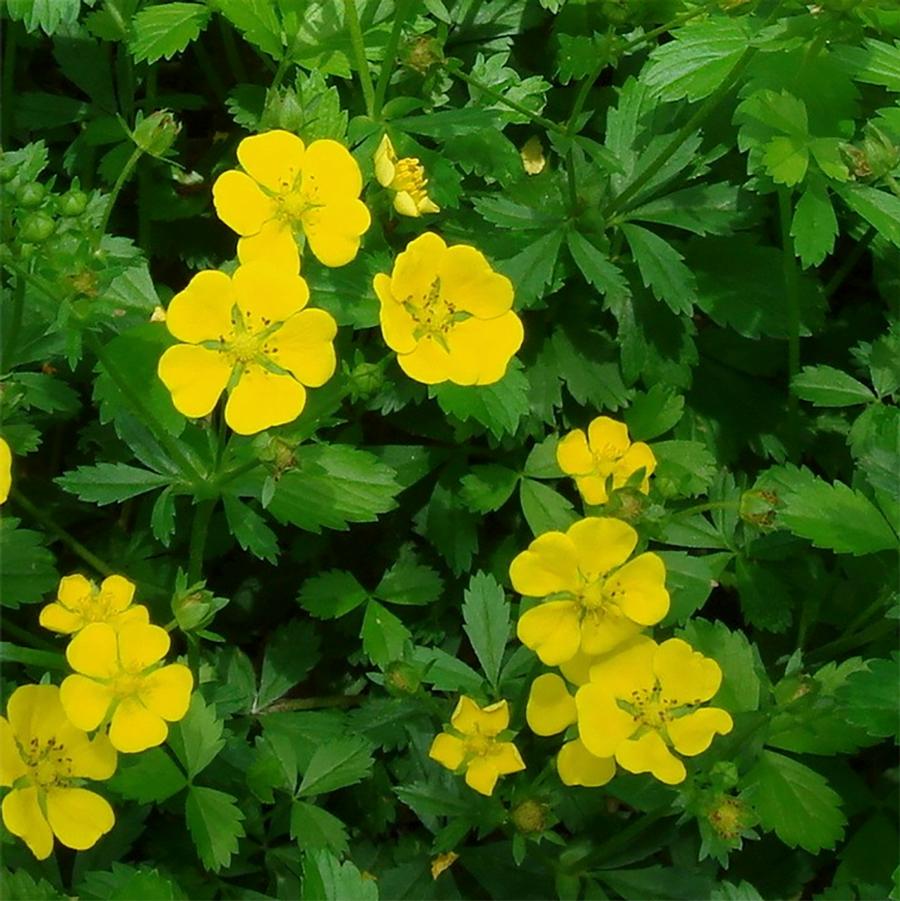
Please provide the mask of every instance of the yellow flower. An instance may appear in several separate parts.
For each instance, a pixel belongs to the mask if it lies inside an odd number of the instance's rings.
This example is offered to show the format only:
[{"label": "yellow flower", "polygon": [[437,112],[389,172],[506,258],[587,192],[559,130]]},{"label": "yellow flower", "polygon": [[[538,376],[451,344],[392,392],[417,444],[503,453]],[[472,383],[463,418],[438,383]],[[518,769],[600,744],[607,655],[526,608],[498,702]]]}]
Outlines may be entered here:
[{"label": "yellow flower", "polygon": [[644,628],[662,621],[669,608],[669,596],[665,586],[665,565],[655,553],[644,553],[626,563],[639,540],[636,531],[625,522],[612,518],[588,517],[572,525],[566,533],[553,531],[542,534],[511,562],[510,576],[514,589],[523,595],[547,599],[520,616],[517,628],[518,639],[537,653],[544,664],[555,666],[571,661],[580,650],[588,655],[604,654],[632,638]]},{"label": "yellow flower", "polygon": [[82,779],[106,780],[115,772],[117,754],[106,736],[98,736],[93,741],[67,719],[60,701],[60,688],[52,685],[26,685],[15,689],[7,703],[7,718],[0,717],[0,786],[13,788],[2,801],[2,818],[7,830],[23,839],[36,858],[43,860],[51,854],[55,836],[65,846],[79,850],[90,848],[113,827],[115,820],[113,811],[106,799],[78,785]]},{"label": "yellow flower", "polygon": [[60,698],[70,720],[79,728],[90,731],[99,727],[107,718],[110,722],[109,737],[113,746],[122,752],[135,753],[163,743],[169,734],[166,721],[175,722],[183,718],[188,710],[193,682],[191,671],[182,664],[158,665],[170,648],[169,634],[159,626],[136,623],[125,624],[118,632],[106,623],[94,623],[85,627],[71,641],[66,652],[68,662],[76,674],[68,676],[61,685]]},{"label": "yellow flower", "polygon": [[61,578],[57,594],[58,602],[47,605],[41,611],[39,621],[44,628],[66,634],[78,632],[91,622],[105,622],[118,629],[129,622],[147,623],[149,619],[147,608],[141,605],[131,606],[135,591],[135,585],[124,577],[117,575],[106,577],[99,588],[81,575],[76,574]]},{"label": "yellow flower", "polygon": [[423,213],[436,213],[441,210],[429,197],[426,190],[428,181],[424,173],[424,169],[417,158],[398,158],[390,138],[384,135],[374,155],[375,174],[379,183],[395,192],[394,207],[399,214],[418,218]]},{"label": "yellow flower", "polygon": [[509,727],[509,708],[505,700],[480,708],[476,702],[467,696],[462,696],[451,718],[451,726],[456,734],[444,732],[436,736],[429,751],[430,757],[450,770],[465,768],[465,781],[470,787],[484,795],[491,795],[499,776],[517,772],[525,769],[525,765],[515,745],[511,741],[497,741],[498,735]]},{"label": "yellow flower", "polygon": [[686,773],[684,765],[671,749],[684,756],[696,756],[708,748],[715,734],[727,734],[733,727],[732,717],[724,709],[699,706],[717,693],[722,679],[721,669],[715,661],[695,651],[682,639],[669,639],[661,644],[648,640],[633,644],[605,665],[592,667],[591,682],[579,688],[575,697],[579,735],[586,748],[597,756],[614,756],[620,766],[633,773],[649,772],[665,784],[677,784],[684,780]]},{"label": "yellow flower", "polygon": [[587,504],[603,504],[608,500],[607,481],[612,476],[612,490],[622,487],[637,470],[644,468],[644,477],[639,487],[643,493],[649,492],[649,478],[656,466],[656,459],[650,447],[642,442],[631,444],[626,425],[604,416],[599,416],[589,424],[587,437],[581,429],[572,431],[559,442],[557,448],[557,460],[560,467],[566,474],[573,476],[579,491]]},{"label": "yellow flower", "polygon": [[172,335],[185,343],[168,348],[159,360],[158,375],[171,393],[175,407],[187,417],[201,417],[210,413],[224,389],[230,388],[224,419],[234,431],[245,436],[294,420],[306,406],[306,387],[320,387],[332,376],[336,365],[333,341],[337,329],[334,319],[324,310],[306,309],[310,291],[302,278],[268,262],[258,261],[240,266],[231,278],[220,271],[206,271],[196,274],[186,288],[171,300],[165,324]]},{"label": "yellow flower", "polygon": [[10,492],[12,479],[11,474],[12,457],[10,447],[4,439],[0,437],[0,504],[5,503]]},{"label": "yellow flower", "polygon": [[411,242],[396,260],[391,276],[379,273],[374,280],[374,288],[381,304],[380,316],[382,332],[387,345],[397,352],[399,364],[406,374],[416,381],[433,384],[449,381],[461,385],[486,385],[501,380],[510,360],[522,344],[524,334],[520,319],[511,309],[513,298],[512,284],[507,278],[493,271],[482,254],[470,245],[448,246],[435,234],[427,232]]},{"label": "yellow flower", "polygon": [[520,154],[525,172],[530,175],[536,175],[543,171],[546,165],[546,161],[541,142],[538,136],[534,135],[527,140],[520,150]]},{"label": "yellow flower", "polygon": [[362,235],[370,225],[370,213],[359,198],[363,183],[359,167],[345,146],[333,140],[316,140],[306,147],[300,138],[286,131],[276,130],[243,139],[236,153],[244,171],[230,170],[219,176],[213,187],[214,204],[219,218],[239,235],[238,255],[242,264],[261,258],[277,260],[295,273],[299,265],[299,251],[294,235],[301,233],[320,262],[331,267],[344,265],[356,257]]}]

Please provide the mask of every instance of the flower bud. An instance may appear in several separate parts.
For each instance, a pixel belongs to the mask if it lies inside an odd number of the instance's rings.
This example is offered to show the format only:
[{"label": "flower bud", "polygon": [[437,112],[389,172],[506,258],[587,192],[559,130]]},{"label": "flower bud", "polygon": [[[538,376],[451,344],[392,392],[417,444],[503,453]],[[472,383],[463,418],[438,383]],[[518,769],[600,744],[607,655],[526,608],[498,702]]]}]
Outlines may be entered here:
[{"label": "flower bud", "polygon": [[719,837],[726,841],[734,841],[740,838],[742,834],[751,824],[752,817],[746,804],[739,798],[724,794],[716,797],[707,811],[707,820]]},{"label": "flower bud", "polygon": [[168,110],[154,112],[137,124],[132,135],[133,142],[144,152],[155,157],[161,157],[170,149],[182,126]]},{"label": "flower bud", "polygon": [[21,224],[19,235],[22,241],[35,244],[44,242],[56,231],[56,223],[53,218],[42,212],[35,212],[28,215]]},{"label": "flower bud", "polygon": [[88,201],[88,197],[86,193],[80,190],[72,189],[61,197],[59,203],[59,211],[62,216],[70,218],[76,217],[80,215],[85,211]]},{"label": "flower bud", "polygon": [[215,599],[211,592],[200,589],[184,595],[178,595],[172,599],[172,610],[176,621],[180,629],[184,632],[189,632],[202,627],[210,622],[219,606],[215,603]]},{"label": "flower bud", "polygon": [[382,386],[384,379],[383,367],[377,363],[361,362],[353,368],[349,374],[349,383],[351,398],[355,401],[375,394]]},{"label": "flower bud", "polygon": [[550,809],[547,805],[532,799],[528,799],[522,802],[512,809],[510,816],[513,823],[518,831],[525,835],[542,833],[546,830],[549,824],[547,815]]},{"label": "flower bud", "polygon": [[423,35],[417,37],[410,42],[405,49],[404,60],[405,65],[423,74],[434,65],[441,63],[444,59],[442,45],[432,37]]},{"label": "flower bud", "polygon": [[9,183],[15,178],[19,168],[19,164],[6,161],[2,161],[0,164],[0,183],[5,184]]},{"label": "flower bud", "polygon": [[17,193],[16,198],[19,206],[26,209],[33,209],[39,206],[43,202],[46,192],[46,190],[43,185],[37,182],[30,182],[20,187]]},{"label": "flower bud", "polygon": [[384,675],[384,685],[389,694],[394,696],[411,695],[417,692],[421,684],[421,678],[419,672],[412,666],[402,661],[394,661],[387,666]]},{"label": "flower bud", "polygon": [[775,492],[767,490],[750,490],[743,493],[740,499],[739,514],[744,521],[760,528],[771,528],[774,523],[776,508],[778,504],[778,497]]}]

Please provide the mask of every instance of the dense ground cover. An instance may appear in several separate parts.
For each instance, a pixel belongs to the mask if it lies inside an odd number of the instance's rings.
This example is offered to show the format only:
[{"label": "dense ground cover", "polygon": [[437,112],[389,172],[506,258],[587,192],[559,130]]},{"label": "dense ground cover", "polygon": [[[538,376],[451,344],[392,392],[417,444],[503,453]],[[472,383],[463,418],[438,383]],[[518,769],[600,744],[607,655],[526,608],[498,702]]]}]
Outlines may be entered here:
[{"label": "dense ground cover", "polygon": [[900,14],[893,0],[232,0],[4,0],[3,15],[0,303],[0,580],[4,717],[0,719],[2,891],[4,898],[757,898],[898,899],[897,769],[900,294]]}]

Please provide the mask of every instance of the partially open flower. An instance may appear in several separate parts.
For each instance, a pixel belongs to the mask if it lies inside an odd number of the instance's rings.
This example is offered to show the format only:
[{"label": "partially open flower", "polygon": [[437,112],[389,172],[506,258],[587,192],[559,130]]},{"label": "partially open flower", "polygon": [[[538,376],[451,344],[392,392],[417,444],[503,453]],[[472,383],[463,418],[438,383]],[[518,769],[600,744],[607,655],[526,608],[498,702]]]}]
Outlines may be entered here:
[{"label": "partially open flower", "polygon": [[0,438],[0,504],[5,503],[8,497],[11,487],[12,480],[11,475],[12,457],[9,445],[4,439]]},{"label": "partially open flower", "polygon": [[390,138],[384,135],[376,151],[374,159],[376,177],[379,183],[395,192],[394,207],[399,214],[412,217],[418,217],[423,213],[439,213],[439,208],[428,196],[426,188],[428,183],[423,167],[417,158],[398,158]]}]

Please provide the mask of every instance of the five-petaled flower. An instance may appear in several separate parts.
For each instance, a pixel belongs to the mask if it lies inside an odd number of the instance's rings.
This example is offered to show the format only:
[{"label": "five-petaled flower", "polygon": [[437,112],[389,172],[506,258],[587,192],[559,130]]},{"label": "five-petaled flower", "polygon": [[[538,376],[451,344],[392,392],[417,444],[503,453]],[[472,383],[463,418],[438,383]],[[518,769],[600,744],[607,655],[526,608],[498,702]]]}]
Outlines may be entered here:
[{"label": "five-petaled flower", "polygon": [[90,848],[113,827],[115,820],[112,808],[103,797],[79,785],[82,779],[104,780],[113,775],[118,755],[104,734],[91,739],[68,720],[60,700],[60,688],[52,685],[26,685],[15,689],[7,703],[7,718],[0,717],[0,785],[13,788],[2,800],[2,818],[7,830],[23,839],[34,855],[42,860],[50,856],[55,836],[65,846],[79,850]]},{"label": "five-petaled flower", "polygon": [[332,267],[345,265],[356,256],[362,235],[370,226],[370,213],[359,198],[363,183],[360,168],[345,146],[333,140],[315,140],[307,148],[300,138],[284,130],[274,130],[241,140],[236,153],[244,171],[228,170],[218,177],[213,187],[213,198],[218,217],[239,235],[238,256],[243,264],[261,258],[277,261],[295,273],[299,265],[298,239],[308,241],[311,251],[321,263]]},{"label": "five-petaled flower", "polygon": [[238,434],[249,435],[296,419],[306,404],[306,387],[320,387],[333,375],[336,364],[333,342],[337,328],[331,315],[320,309],[305,309],[310,295],[306,282],[297,274],[261,260],[240,266],[231,277],[217,270],[197,273],[185,289],[171,300],[165,322],[170,333],[184,343],[166,349],[159,361],[158,374],[172,395],[174,406],[187,417],[201,417],[210,413],[224,389],[230,389],[224,415],[228,425]]},{"label": "five-petaled flower", "polygon": [[604,416],[596,417],[589,425],[586,437],[584,430],[574,430],[561,439],[557,446],[557,461],[563,472],[574,477],[578,489],[587,504],[598,505],[608,501],[608,481],[611,477],[611,489],[619,488],[627,483],[632,475],[640,469],[644,469],[644,476],[638,488],[646,494],[649,490],[649,478],[656,466],[656,459],[648,444],[641,442],[631,443],[626,425]]},{"label": "five-petaled flower", "polygon": [[665,565],[655,553],[643,553],[626,563],[637,545],[638,535],[630,525],[614,518],[588,517],[572,525],[566,533],[551,531],[540,535],[510,564],[510,576],[514,589],[523,595],[547,599],[520,616],[517,627],[518,638],[536,653],[545,664],[555,666],[571,660],[580,650],[589,655],[604,654],[632,638],[644,628],[662,621],[669,608],[669,596],[665,586]]},{"label": "five-petaled flower", "polygon": [[167,722],[176,722],[183,718],[188,710],[193,681],[190,669],[182,664],[158,665],[169,650],[170,638],[166,630],[154,625],[131,623],[117,631],[106,623],[94,623],[81,630],[68,645],[66,656],[75,673],[64,680],[60,689],[60,698],[67,715],[77,727],[89,731],[98,728],[107,718],[110,723],[109,738],[115,748],[125,753],[135,753],[163,743],[168,735]]},{"label": "five-petaled flower", "polygon": [[520,319],[512,310],[513,288],[509,279],[493,271],[483,255],[473,247],[466,245],[447,246],[438,235],[427,232],[411,242],[397,258],[391,275],[377,274],[373,285],[381,305],[380,315],[381,329],[386,343],[397,352],[400,367],[415,380],[429,385],[449,381],[461,385],[486,385],[499,381],[505,373],[510,360],[522,344],[524,334]]},{"label": "five-petaled flower", "polygon": [[12,476],[11,478],[12,457],[10,447],[4,439],[0,437],[0,504],[4,504],[7,499],[11,488]]},{"label": "five-petaled flower", "polygon": [[424,213],[436,213],[441,210],[429,197],[427,191],[428,182],[423,167],[417,158],[398,158],[390,138],[384,135],[376,151],[374,158],[375,175],[379,183],[395,192],[393,207],[399,214],[412,217],[418,217]]},{"label": "five-petaled flower", "polygon": [[672,753],[672,749],[685,756],[695,756],[707,750],[716,734],[724,735],[731,731],[733,724],[730,714],[721,708],[699,706],[717,694],[723,674],[716,662],[695,651],[684,640],[672,638],[660,644],[643,637],[615,656],[614,663],[592,667],[590,682],[578,689],[575,699],[579,734],[586,749],[598,757],[614,756],[620,766],[633,773],[648,772],[664,783],[677,784],[685,779],[686,771],[682,761]]},{"label": "five-petaled flower", "polygon": [[515,745],[509,741],[499,741],[498,736],[509,726],[509,708],[505,700],[480,708],[476,702],[467,696],[462,696],[452,716],[450,725],[455,733],[443,732],[435,737],[428,755],[447,768],[455,771],[465,767],[465,781],[470,787],[484,795],[491,795],[500,776],[524,770],[525,765]]},{"label": "five-petaled flower", "polygon": [[132,605],[135,589],[135,584],[117,574],[105,578],[99,587],[80,574],[63,577],[59,584],[56,602],[47,605],[41,611],[39,621],[44,628],[64,634],[76,633],[92,622],[105,622],[118,629],[130,622],[148,623],[149,619],[147,608],[141,605]]}]

